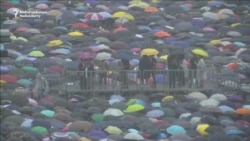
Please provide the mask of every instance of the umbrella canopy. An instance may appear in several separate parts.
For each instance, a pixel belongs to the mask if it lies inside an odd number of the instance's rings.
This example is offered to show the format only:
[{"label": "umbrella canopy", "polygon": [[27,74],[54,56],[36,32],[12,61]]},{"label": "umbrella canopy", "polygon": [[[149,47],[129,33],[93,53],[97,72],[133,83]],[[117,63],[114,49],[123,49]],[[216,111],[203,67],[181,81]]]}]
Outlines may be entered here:
[{"label": "umbrella canopy", "polygon": [[111,58],[111,54],[110,53],[102,52],[100,53],[98,53],[95,58],[95,59],[100,60],[107,60]]},{"label": "umbrella canopy", "polygon": [[81,59],[85,60],[89,60],[95,58],[95,55],[91,53],[87,52],[84,52],[80,54],[79,57]]},{"label": "umbrella canopy", "polygon": [[173,135],[186,134],[187,132],[182,126],[176,125],[172,125],[170,126],[166,129],[167,133]]},{"label": "umbrella canopy", "polygon": [[103,130],[112,135],[120,135],[122,132],[123,131],[119,128],[115,126],[109,126]]},{"label": "umbrella canopy", "polygon": [[145,48],[147,49],[143,49],[141,52],[141,55],[148,55],[149,56],[156,55],[160,52],[159,51],[153,48]]},{"label": "umbrella canopy", "polygon": [[121,116],[125,114],[121,111],[122,110],[112,108],[108,108],[110,109],[105,110],[103,114],[105,116]]},{"label": "umbrella canopy", "polygon": [[209,56],[207,52],[202,49],[193,49],[192,52],[193,53],[197,55],[203,56],[204,57],[208,57]]},{"label": "umbrella canopy", "polygon": [[156,118],[160,117],[164,115],[164,112],[160,110],[156,110],[158,109],[149,111],[146,113],[146,117],[152,118]]},{"label": "umbrella canopy", "polygon": [[126,110],[124,111],[127,113],[131,113],[140,111],[144,110],[144,106],[139,104],[133,104],[129,106],[128,106]]},{"label": "umbrella canopy", "polygon": [[129,13],[121,11],[113,13],[112,17],[115,18],[125,18],[129,20],[134,20],[135,19],[134,16]]},{"label": "umbrella canopy", "polygon": [[35,50],[37,51],[31,51],[28,55],[32,57],[44,57],[46,55],[41,51]]}]

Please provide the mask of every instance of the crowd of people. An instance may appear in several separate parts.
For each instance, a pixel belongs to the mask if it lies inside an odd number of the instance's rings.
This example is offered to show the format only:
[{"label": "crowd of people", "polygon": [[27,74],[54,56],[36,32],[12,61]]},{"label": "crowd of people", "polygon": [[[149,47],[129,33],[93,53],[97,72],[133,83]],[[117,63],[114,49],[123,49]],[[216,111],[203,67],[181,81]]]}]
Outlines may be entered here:
[{"label": "crowd of people", "polygon": [[[155,75],[159,73],[164,74],[164,78],[169,82],[165,84],[170,88],[174,88],[183,87],[187,86],[191,88],[194,87],[198,88],[200,87],[204,87],[204,83],[207,78],[207,67],[203,56],[192,53],[192,57],[187,58],[184,53],[179,54],[173,53],[168,56],[168,60],[169,61],[165,62],[164,70],[157,70],[157,63],[160,59],[155,55],[142,55],[137,66],[131,66],[128,59],[121,59],[118,64],[119,64],[119,70],[116,72],[119,73],[117,78],[121,83],[123,88],[128,89],[130,79],[128,75],[132,70],[136,70],[136,83],[145,85],[150,84],[154,89],[156,86],[156,80]],[[93,89],[95,84],[94,80],[95,74],[97,74],[100,87],[104,87],[108,84],[109,72],[116,71],[110,69],[108,64],[106,60],[102,60],[96,61],[92,59],[86,59],[88,60],[81,59],[79,65],[80,85],[79,83],[81,89]]]}]

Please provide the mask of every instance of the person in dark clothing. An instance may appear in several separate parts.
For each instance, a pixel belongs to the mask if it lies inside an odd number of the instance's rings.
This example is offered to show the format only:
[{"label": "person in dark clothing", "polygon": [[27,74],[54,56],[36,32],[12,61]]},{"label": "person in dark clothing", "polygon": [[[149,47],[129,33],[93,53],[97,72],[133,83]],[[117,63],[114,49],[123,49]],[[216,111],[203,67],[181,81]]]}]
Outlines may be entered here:
[{"label": "person in dark clothing", "polygon": [[81,60],[80,65],[79,63],[80,79],[80,88],[83,89],[91,89],[89,88],[93,87],[92,81],[93,77],[94,65],[91,60]]},{"label": "person in dark clothing", "polygon": [[148,80],[150,78],[150,74],[149,69],[150,71],[152,67],[151,66],[149,56],[143,55],[139,62],[139,75],[138,75],[140,78],[141,84],[144,84],[144,80]]},{"label": "person in dark clothing", "polygon": [[197,78],[196,79],[197,73],[197,64],[199,60],[200,59],[196,56],[198,55],[193,55],[191,59],[190,60],[190,66],[189,71],[190,69],[189,73],[190,87],[194,87],[193,86],[194,83],[195,87],[198,87]]},{"label": "person in dark clothing", "polygon": [[156,87],[156,82],[155,75],[155,71],[153,70],[156,70],[156,65],[157,61],[154,56],[149,56],[150,60],[150,63],[152,64],[150,64],[152,72],[151,70],[150,75],[152,76],[153,82],[152,86],[155,87]]},{"label": "person in dark clothing", "polygon": [[184,54],[180,54],[182,55],[179,55],[177,60],[178,68],[177,67],[178,71],[177,69],[178,84],[180,86],[184,86],[185,84],[185,72],[184,74],[185,66],[184,67],[185,63],[184,61],[186,60],[184,60],[185,58]]},{"label": "person in dark clothing", "polygon": [[169,77],[169,88],[175,88],[176,84],[176,74],[177,76],[176,71],[178,68],[178,64],[177,57],[179,57],[175,54],[170,54],[168,57],[168,61]]},{"label": "person in dark clothing", "polygon": [[123,59],[121,59],[121,78],[122,88],[128,88],[128,82],[127,71],[130,70],[130,65],[129,60]]}]

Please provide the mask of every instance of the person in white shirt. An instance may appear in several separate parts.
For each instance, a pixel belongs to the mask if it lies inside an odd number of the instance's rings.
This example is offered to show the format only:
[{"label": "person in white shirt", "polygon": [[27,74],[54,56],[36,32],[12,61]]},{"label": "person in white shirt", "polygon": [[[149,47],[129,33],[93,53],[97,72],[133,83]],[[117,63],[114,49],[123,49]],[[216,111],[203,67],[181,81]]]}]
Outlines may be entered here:
[{"label": "person in white shirt", "polygon": [[197,69],[197,76],[196,78],[198,79],[198,83],[200,87],[204,87],[204,83],[207,78],[207,66],[202,56],[198,56],[199,60],[198,58]]}]

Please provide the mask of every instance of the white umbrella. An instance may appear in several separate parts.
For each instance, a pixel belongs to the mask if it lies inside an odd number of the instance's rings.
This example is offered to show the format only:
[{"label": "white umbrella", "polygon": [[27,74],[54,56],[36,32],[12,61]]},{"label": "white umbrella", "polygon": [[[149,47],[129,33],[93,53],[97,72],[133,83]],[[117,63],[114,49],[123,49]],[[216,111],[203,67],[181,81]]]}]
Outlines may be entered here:
[{"label": "white umbrella", "polygon": [[121,116],[125,114],[121,111],[121,110],[113,108],[108,108],[110,109],[105,110],[103,114],[105,116]]},{"label": "white umbrella", "polygon": [[218,13],[210,12],[204,12],[202,15],[203,17],[214,20],[219,20],[220,19],[218,15],[216,14]]},{"label": "white umbrella", "polygon": [[95,59],[100,60],[106,60],[110,58],[111,58],[111,54],[110,53],[102,52],[100,53],[98,53],[95,58]]},{"label": "white umbrella", "polygon": [[122,138],[129,140],[144,140],[144,137],[137,133],[128,133]]},{"label": "white umbrella", "polygon": [[217,13],[221,14],[232,15],[234,15],[234,14],[233,10],[225,8],[223,9],[222,9]]},{"label": "white umbrella", "polygon": [[186,97],[190,99],[201,101],[202,100],[207,99],[207,96],[204,94],[200,92],[193,92],[189,93]]},{"label": "white umbrella", "polygon": [[218,93],[219,94],[214,94],[209,98],[215,99],[219,101],[223,101],[227,100],[227,98],[224,94],[220,94]]},{"label": "white umbrella", "polygon": [[210,98],[208,99],[202,100],[199,104],[202,106],[218,106],[220,102],[219,101],[215,99]]}]

